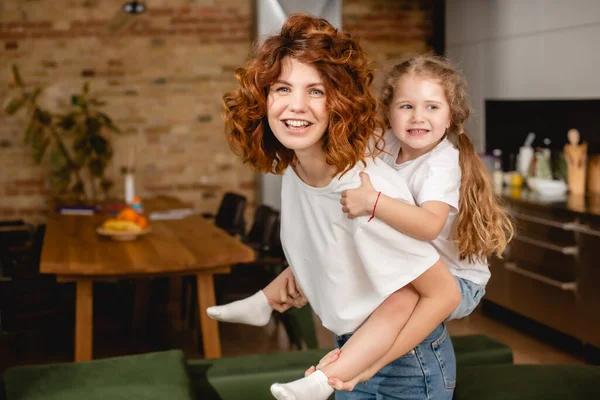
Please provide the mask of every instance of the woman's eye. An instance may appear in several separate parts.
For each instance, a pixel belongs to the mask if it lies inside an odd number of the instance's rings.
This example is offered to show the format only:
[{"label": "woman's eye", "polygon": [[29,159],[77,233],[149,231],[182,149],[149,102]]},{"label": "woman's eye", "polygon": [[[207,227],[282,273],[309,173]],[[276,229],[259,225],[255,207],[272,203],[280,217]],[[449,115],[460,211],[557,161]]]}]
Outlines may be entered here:
[{"label": "woman's eye", "polygon": [[276,88],[276,92],[283,93],[288,93],[290,91],[289,88],[285,87],[278,87],[280,88]]},{"label": "woman's eye", "polygon": [[401,109],[405,109],[407,110],[412,109],[412,106],[407,104],[402,105],[400,107]]},{"label": "woman's eye", "polygon": [[320,96],[324,94],[325,93],[321,90],[317,89],[311,89],[310,94],[314,96]]},{"label": "woman's eye", "polygon": [[430,105],[429,104],[428,109],[433,110],[435,110],[439,108],[437,105]]}]

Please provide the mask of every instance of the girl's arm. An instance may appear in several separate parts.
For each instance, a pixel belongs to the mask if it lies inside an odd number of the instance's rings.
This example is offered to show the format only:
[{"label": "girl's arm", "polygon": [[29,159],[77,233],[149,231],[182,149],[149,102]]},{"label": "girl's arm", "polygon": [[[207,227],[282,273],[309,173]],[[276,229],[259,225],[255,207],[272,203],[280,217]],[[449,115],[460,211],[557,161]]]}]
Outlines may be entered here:
[{"label": "girl's arm", "polygon": [[450,209],[449,205],[440,201],[428,201],[419,206],[409,204],[403,201],[389,197],[382,193],[378,197],[378,193],[373,186],[367,173],[361,172],[360,176],[362,182],[360,188],[343,191],[341,200],[342,210],[352,219],[359,216],[372,215],[376,201],[375,216],[395,229],[419,240],[430,241],[438,237],[446,222]]}]

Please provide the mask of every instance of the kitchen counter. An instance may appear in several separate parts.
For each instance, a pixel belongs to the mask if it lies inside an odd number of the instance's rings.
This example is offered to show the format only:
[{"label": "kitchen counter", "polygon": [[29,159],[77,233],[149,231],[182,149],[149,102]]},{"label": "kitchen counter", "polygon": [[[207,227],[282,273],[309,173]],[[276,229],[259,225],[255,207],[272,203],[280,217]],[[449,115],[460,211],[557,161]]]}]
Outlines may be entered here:
[{"label": "kitchen counter", "polygon": [[545,197],[540,195],[536,192],[527,189],[515,188],[504,188],[501,193],[497,193],[510,204],[525,206],[540,206],[550,210],[563,211],[568,211],[585,216],[600,217],[600,195],[589,194],[585,195],[566,194],[562,196]]}]

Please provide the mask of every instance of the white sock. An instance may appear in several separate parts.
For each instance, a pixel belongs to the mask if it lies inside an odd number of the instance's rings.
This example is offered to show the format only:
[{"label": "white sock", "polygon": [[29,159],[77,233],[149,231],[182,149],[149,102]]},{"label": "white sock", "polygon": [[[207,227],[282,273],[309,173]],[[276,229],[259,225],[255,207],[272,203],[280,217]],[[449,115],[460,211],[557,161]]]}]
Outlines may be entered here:
[{"label": "white sock", "polygon": [[261,290],[250,297],[224,305],[210,307],[206,310],[209,317],[220,321],[236,323],[240,323],[257,326],[265,326],[269,321],[273,310],[269,304],[268,299]]},{"label": "white sock", "polygon": [[271,386],[271,392],[276,399],[281,400],[327,400],[334,390],[328,383],[328,378],[321,370],[317,370],[309,376],[289,383],[283,384],[276,383]]}]

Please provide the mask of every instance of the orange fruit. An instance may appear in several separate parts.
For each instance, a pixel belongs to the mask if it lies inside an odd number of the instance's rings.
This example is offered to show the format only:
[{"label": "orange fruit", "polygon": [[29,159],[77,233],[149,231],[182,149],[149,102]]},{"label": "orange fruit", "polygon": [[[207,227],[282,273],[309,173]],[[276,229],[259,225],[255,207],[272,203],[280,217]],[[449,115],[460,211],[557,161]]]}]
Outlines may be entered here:
[{"label": "orange fruit", "polygon": [[127,207],[122,210],[121,210],[117,216],[117,219],[120,220],[128,221],[132,222],[136,222],[138,215],[136,211],[132,208],[131,207]]},{"label": "orange fruit", "polygon": [[148,220],[144,216],[140,215],[139,214],[135,222],[139,226],[143,229],[146,229],[148,225]]}]

